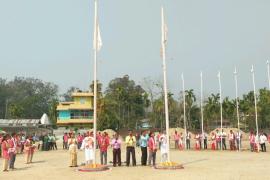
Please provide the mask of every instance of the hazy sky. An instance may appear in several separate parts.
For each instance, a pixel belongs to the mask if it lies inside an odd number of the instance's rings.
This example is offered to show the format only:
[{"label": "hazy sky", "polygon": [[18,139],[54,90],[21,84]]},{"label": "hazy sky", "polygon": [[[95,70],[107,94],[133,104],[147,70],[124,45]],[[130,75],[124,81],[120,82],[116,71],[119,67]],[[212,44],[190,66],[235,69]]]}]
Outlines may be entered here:
[{"label": "hazy sky", "polygon": [[[234,96],[233,70],[236,64],[239,71],[239,92],[243,93],[252,89],[252,84],[250,71],[251,63],[255,65],[257,88],[267,86],[266,60],[270,58],[270,0],[147,0],[99,0],[99,14],[101,34],[103,42],[103,47],[99,54],[99,69],[98,76],[105,88],[110,79],[128,74],[139,83],[145,76],[154,79],[162,79],[162,73],[160,51],[160,23],[160,6],[164,5],[168,27],[168,40],[167,57],[169,89],[175,93],[181,90],[181,73],[184,73],[186,80],[186,87],[195,89],[197,93],[200,87],[199,71],[203,70],[205,82],[205,93],[218,92],[218,84],[217,73],[220,69],[222,76],[222,85],[224,89],[224,95]],[[0,0],[0,77],[10,79],[16,76],[36,77],[46,81],[51,81],[59,85],[61,93],[71,86],[77,86],[82,89],[86,89],[93,76],[93,57],[92,44],[94,5],[92,0]]]}]

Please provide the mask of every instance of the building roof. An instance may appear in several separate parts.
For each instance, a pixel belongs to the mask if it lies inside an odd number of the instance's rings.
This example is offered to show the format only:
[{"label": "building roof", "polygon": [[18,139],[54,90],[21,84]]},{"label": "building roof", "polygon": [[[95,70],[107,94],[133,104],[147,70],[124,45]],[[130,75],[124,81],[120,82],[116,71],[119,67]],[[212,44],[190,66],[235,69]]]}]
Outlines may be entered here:
[{"label": "building roof", "polygon": [[71,96],[74,97],[90,97],[94,96],[94,94],[90,92],[74,92],[74,94],[73,92]]},{"label": "building roof", "polygon": [[41,125],[40,120],[41,119],[0,119],[0,126],[2,127],[17,126],[38,126],[40,123]]}]

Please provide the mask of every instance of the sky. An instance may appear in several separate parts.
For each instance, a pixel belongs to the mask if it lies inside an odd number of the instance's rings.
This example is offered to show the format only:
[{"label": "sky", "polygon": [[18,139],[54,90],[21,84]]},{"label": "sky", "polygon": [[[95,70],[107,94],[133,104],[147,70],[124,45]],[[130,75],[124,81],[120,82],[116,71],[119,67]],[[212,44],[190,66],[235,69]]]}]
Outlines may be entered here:
[{"label": "sky", "polygon": [[[193,88],[198,95],[200,88],[200,70],[204,73],[204,94],[218,93],[219,89],[217,74],[221,70],[221,79],[224,96],[234,97],[234,79],[233,75],[234,67],[238,68],[239,93],[243,94],[253,89],[250,70],[253,63],[255,67],[256,88],[268,87],[266,60],[270,59],[270,0],[264,0],[134,0],[99,0],[99,20],[103,45],[98,55],[98,78],[103,84],[103,88],[107,87],[109,81],[117,77],[121,77],[127,74],[138,83],[142,82],[143,78],[148,77],[154,80],[162,80],[162,62],[160,57],[161,37],[161,6],[164,6],[168,31],[167,58],[168,84],[169,90],[177,95],[182,88],[181,83],[181,74],[184,73],[186,89]],[[15,76],[36,77],[48,82],[53,82],[59,86],[61,92],[65,92],[70,86],[75,86],[84,90],[88,88],[89,83],[93,78],[93,53],[92,42],[93,36],[94,0],[0,0],[0,77],[12,80]]]}]

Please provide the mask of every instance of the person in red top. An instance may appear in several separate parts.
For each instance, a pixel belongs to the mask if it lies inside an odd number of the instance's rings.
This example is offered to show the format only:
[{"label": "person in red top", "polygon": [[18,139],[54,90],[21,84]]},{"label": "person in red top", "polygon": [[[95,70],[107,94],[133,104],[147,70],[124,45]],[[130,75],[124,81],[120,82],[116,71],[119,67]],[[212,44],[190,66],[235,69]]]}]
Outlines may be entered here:
[{"label": "person in red top", "polygon": [[82,142],[84,138],[79,132],[77,138],[77,144],[78,142],[77,147],[79,149],[80,149],[82,144]]},{"label": "person in red top", "polygon": [[3,136],[1,147],[2,151],[3,163],[3,172],[4,172],[8,171],[8,167],[9,159],[10,159],[9,156],[9,145],[8,141],[10,138],[11,137],[7,134],[8,135]]},{"label": "person in red top", "polygon": [[149,137],[150,137],[148,141],[149,152],[148,165],[151,166],[151,162],[153,161],[153,166],[155,166],[156,160],[157,145],[155,139],[155,134],[152,132],[150,132]]},{"label": "person in red top", "polygon": [[68,141],[69,137],[67,133],[64,133],[63,138],[63,149],[68,149]]},{"label": "person in red top", "polygon": [[103,165],[107,165],[107,150],[110,144],[110,141],[107,133],[105,131],[100,139],[99,144],[100,150],[100,154],[101,164]]},{"label": "person in red top", "polygon": [[9,155],[10,159],[9,164],[9,169],[15,169],[14,166],[16,158],[17,146],[18,142],[17,144],[17,137],[16,133],[12,133],[12,135],[11,139],[8,140],[9,146],[10,146],[9,151]]}]

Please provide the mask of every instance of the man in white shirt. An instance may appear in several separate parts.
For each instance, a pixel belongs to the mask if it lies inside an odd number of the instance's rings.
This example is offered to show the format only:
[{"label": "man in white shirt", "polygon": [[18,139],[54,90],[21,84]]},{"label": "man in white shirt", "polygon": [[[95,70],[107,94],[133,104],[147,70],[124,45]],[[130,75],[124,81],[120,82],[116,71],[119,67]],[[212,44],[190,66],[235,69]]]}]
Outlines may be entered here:
[{"label": "man in white shirt", "polygon": [[266,152],[266,147],[265,142],[267,141],[267,137],[266,136],[262,131],[259,136],[259,142],[261,147],[261,151],[264,152]]},{"label": "man in white shirt", "polygon": [[241,147],[242,135],[240,131],[241,130],[237,131],[236,136],[237,150],[240,151]]},{"label": "man in white shirt", "polygon": [[223,128],[221,133],[222,137],[222,149],[224,150],[228,149],[226,147],[226,136],[227,136],[226,132],[224,132]]}]

